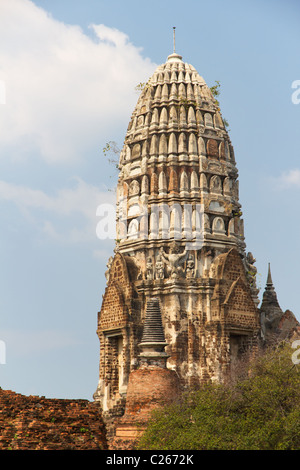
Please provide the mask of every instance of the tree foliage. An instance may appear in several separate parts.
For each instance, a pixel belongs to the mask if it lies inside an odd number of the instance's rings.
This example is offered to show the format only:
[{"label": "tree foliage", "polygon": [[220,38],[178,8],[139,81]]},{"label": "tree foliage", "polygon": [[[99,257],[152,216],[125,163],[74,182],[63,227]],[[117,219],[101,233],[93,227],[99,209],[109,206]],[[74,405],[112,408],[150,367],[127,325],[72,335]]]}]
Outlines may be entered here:
[{"label": "tree foliage", "polygon": [[274,351],[270,351],[252,363],[246,377],[230,385],[207,384],[200,389],[183,395],[179,401],[164,409],[154,413],[147,429],[139,442],[139,449],[177,450],[300,450],[300,366],[294,365],[291,359],[292,351],[288,343]]}]

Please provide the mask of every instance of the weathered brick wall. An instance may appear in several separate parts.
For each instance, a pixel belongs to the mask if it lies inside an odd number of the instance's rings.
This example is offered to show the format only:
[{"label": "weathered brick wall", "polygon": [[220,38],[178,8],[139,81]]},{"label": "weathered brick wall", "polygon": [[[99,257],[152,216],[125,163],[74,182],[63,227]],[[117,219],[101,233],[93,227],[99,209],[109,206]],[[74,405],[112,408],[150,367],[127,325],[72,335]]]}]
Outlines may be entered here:
[{"label": "weathered brick wall", "polygon": [[152,366],[148,366],[132,371],[130,376],[127,393],[126,405],[124,419],[128,419],[130,417],[137,421],[149,418],[151,411],[157,407],[161,407],[179,397],[180,393],[180,386],[178,378],[175,372],[169,369]]},{"label": "weathered brick wall", "polygon": [[113,261],[109,274],[109,278],[108,285],[105,292],[101,309],[98,320],[98,329],[101,331],[115,328],[125,326],[128,320],[128,313],[130,313],[131,301],[133,297],[132,287],[130,281],[125,260],[123,256],[117,253]]},{"label": "weathered brick wall", "polygon": [[136,358],[139,351],[137,346],[141,336],[142,328],[140,314],[141,310],[132,279],[136,279],[138,272],[136,265],[129,256],[124,256],[120,253],[116,253],[111,265],[109,272],[108,284],[103,299],[101,310],[98,315],[98,325],[97,332],[100,344],[99,383],[94,398],[102,403],[103,412],[113,408],[117,408],[117,416],[119,413],[120,403],[123,403],[123,395],[126,390],[129,374],[131,369],[136,367]]},{"label": "weathered brick wall", "polygon": [[231,281],[231,282],[236,280],[240,277],[246,285],[247,282],[246,273],[240,256],[237,250],[233,249],[223,254],[218,256],[215,261],[215,267],[214,276],[217,278],[221,278],[225,280]]},{"label": "weathered brick wall", "polygon": [[155,366],[146,366],[131,372],[128,386],[125,413],[123,417],[114,422],[115,430],[115,437],[109,441],[109,450],[128,450],[134,448],[138,438],[142,433],[146,426],[152,411],[157,410],[179,399],[182,392],[178,376],[175,371]]},{"label": "weathered brick wall", "polygon": [[249,327],[254,329],[259,327],[258,320],[258,313],[253,301],[251,297],[250,289],[246,286],[240,278],[231,286],[226,299],[225,304],[227,312],[227,322],[234,324],[239,325],[239,327]]},{"label": "weathered brick wall", "polygon": [[119,286],[112,281],[106,291],[101,310],[101,314],[99,322],[99,330],[107,330],[115,328],[119,328],[125,326],[128,320],[128,313],[124,299],[123,294]]},{"label": "weathered brick wall", "polygon": [[217,280],[212,299],[212,315],[213,319],[218,319],[223,308],[225,313],[225,319],[227,324],[239,328],[259,329],[259,312],[253,300],[245,268],[241,260],[240,256],[236,250],[232,250],[220,256],[216,259],[212,269],[212,274],[214,274]]},{"label": "weathered brick wall", "polygon": [[103,450],[107,449],[105,430],[98,405],[87,400],[57,399],[51,399],[35,396],[26,396],[7,390],[0,390],[0,450]]}]

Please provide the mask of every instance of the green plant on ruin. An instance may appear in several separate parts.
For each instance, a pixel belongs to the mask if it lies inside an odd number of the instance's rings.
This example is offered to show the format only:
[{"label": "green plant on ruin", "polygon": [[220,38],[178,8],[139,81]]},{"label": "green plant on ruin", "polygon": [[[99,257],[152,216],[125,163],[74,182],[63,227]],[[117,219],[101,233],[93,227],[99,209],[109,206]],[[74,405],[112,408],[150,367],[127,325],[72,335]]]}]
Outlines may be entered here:
[{"label": "green plant on ruin", "polygon": [[116,157],[116,156],[120,154],[120,150],[116,142],[114,141],[108,141],[103,149],[103,153],[105,157],[108,157],[108,161],[115,166],[115,168],[119,170],[119,163]]},{"label": "green plant on ruin", "polygon": [[256,280],[257,272],[253,270],[247,270],[247,276],[251,287],[256,287]]},{"label": "green plant on ruin", "polygon": [[232,216],[235,217],[240,218],[242,215],[242,211],[240,210],[233,210],[232,212]]},{"label": "green plant on ruin", "polygon": [[197,390],[184,394],[178,402],[153,413],[152,419],[138,444],[138,449],[149,450],[288,450],[300,450],[300,365],[292,363],[292,355],[294,351],[289,343],[283,342],[275,348],[248,362],[247,368],[242,362],[244,368],[243,375],[237,377],[229,383],[219,385],[210,383],[202,386]]},{"label": "green plant on ruin", "polygon": [[[110,164],[112,164],[115,170],[119,170],[120,169],[119,162],[119,158],[120,150],[117,143],[114,141],[108,141],[105,146],[102,150],[105,157],[107,157]],[[108,191],[116,192],[116,188],[112,189],[108,189]],[[110,178],[117,175],[113,174],[115,175],[110,175]]]},{"label": "green plant on ruin", "polygon": [[[221,115],[220,105],[220,101],[216,98],[219,97],[220,93],[220,88],[221,86],[220,81],[216,80],[214,85],[210,87],[210,90],[214,98],[217,109],[217,110]],[[229,131],[229,125],[228,121],[224,118],[222,116],[223,123],[227,131]]]},{"label": "green plant on ruin", "polygon": [[137,93],[141,93],[144,90],[151,87],[151,85],[148,80],[147,82],[141,82],[136,85],[135,90]]},{"label": "green plant on ruin", "polygon": [[195,102],[191,100],[186,99],[188,98],[182,98],[182,96],[179,100],[179,104],[175,106],[178,108],[180,108],[182,105],[186,110],[191,106],[195,108]]},{"label": "green plant on ruin", "polygon": [[248,269],[247,274],[252,277],[256,277],[257,273],[257,272],[253,270],[249,270]]},{"label": "green plant on ruin", "polygon": [[220,81],[215,80],[217,81],[215,81],[216,84],[210,87],[210,90],[215,100],[215,103],[217,107],[217,110],[220,111],[220,104],[217,98],[220,94]]},{"label": "green plant on ruin", "polygon": [[85,433],[89,431],[87,428],[83,427],[81,427],[80,430],[80,432]]},{"label": "green plant on ruin", "polygon": [[257,285],[258,290],[260,291],[262,288],[262,274],[258,272],[257,275],[256,279]]}]

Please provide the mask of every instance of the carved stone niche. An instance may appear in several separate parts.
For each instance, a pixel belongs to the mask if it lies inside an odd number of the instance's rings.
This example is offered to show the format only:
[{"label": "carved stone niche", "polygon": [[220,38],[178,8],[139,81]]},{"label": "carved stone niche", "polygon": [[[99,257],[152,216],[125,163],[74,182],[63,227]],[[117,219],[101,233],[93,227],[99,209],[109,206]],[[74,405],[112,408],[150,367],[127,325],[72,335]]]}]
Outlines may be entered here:
[{"label": "carved stone niche", "polygon": [[213,193],[221,194],[222,192],[222,183],[221,178],[217,175],[215,175],[211,177],[210,182],[210,192]]},{"label": "carved stone niche", "polygon": [[136,180],[134,180],[130,183],[129,188],[129,196],[135,196],[139,195],[140,190],[140,186],[138,181]]},{"label": "carved stone niche", "polygon": [[226,234],[225,229],[225,225],[224,220],[220,217],[215,217],[212,224],[212,232],[215,234],[220,234],[224,235]]},{"label": "carved stone niche", "polygon": [[213,123],[213,119],[211,114],[209,113],[205,113],[204,118],[204,122],[206,127],[214,128],[212,127],[214,127]]},{"label": "carved stone niche", "polygon": [[141,153],[141,148],[140,144],[137,143],[136,145],[135,143],[132,149],[131,158],[134,159],[139,158]]}]

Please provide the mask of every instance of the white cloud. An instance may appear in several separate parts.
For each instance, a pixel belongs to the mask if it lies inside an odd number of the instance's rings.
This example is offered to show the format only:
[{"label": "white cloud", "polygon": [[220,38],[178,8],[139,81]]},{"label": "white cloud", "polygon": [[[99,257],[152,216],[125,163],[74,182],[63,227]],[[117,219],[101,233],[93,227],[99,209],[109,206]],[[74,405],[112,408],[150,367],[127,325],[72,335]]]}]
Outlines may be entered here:
[{"label": "white cloud", "polygon": [[72,178],[76,183],[75,187],[62,189],[58,191],[56,196],[49,196],[44,191],[32,189],[25,186],[11,184],[4,181],[0,181],[0,201],[5,200],[12,201],[19,206],[23,207],[40,208],[48,211],[52,211],[58,214],[67,215],[74,213],[80,213],[88,218],[95,217],[95,212],[97,207],[100,203],[105,201],[112,204],[115,199],[114,193],[100,191],[97,187],[91,185],[86,183],[80,178]]},{"label": "white cloud", "polygon": [[6,104],[0,107],[0,158],[6,158],[10,149],[14,148],[14,157],[24,155],[24,148],[37,151],[42,158],[49,163],[68,162],[84,157],[89,147],[96,145],[118,124],[126,126],[129,118],[128,111],[135,105],[136,99],[134,88],[139,82],[144,81],[152,74],[156,65],[142,56],[141,50],[130,43],[127,34],[102,24],[89,26],[94,37],[86,35],[77,25],[67,25],[54,19],[43,10],[35,5],[29,0],[0,0],[0,80],[4,81],[6,92]]},{"label": "white cloud", "polygon": [[300,188],[300,169],[292,169],[281,174],[277,181],[280,188],[285,189]]},{"label": "white cloud", "polygon": [[96,240],[96,228],[98,220],[96,214],[98,206],[102,204],[110,205],[114,210],[115,204],[115,194],[112,192],[105,192],[101,191],[96,187],[86,183],[81,178],[73,178],[75,183],[72,187],[59,190],[55,195],[50,195],[41,190],[37,190],[24,186],[11,184],[4,181],[0,181],[0,202],[11,202],[16,205],[27,218],[27,220],[33,223],[39,228],[39,232],[54,241],[73,243]]},{"label": "white cloud", "polygon": [[94,25],[94,24],[90,26],[94,29],[94,30],[99,38],[101,40],[115,46],[119,47],[123,47],[127,45],[129,38],[126,34],[120,31],[115,28],[110,28],[102,24],[100,25]]}]

